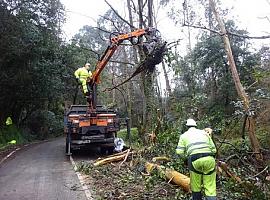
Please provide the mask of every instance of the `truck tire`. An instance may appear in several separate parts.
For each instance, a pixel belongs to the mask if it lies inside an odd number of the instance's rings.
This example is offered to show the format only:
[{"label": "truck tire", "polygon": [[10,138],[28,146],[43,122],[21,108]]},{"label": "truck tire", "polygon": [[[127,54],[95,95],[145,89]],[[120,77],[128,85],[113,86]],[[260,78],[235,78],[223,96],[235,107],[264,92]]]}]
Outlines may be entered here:
[{"label": "truck tire", "polygon": [[100,151],[102,155],[112,155],[114,151],[114,147],[100,147]]},{"label": "truck tire", "polygon": [[66,155],[68,152],[68,148],[69,144],[68,146],[68,141],[66,137],[66,142],[65,151]]},{"label": "truck tire", "polygon": [[71,145],[68,139],[68,136],[66,139],[66,146],[65,151],[68,156],[70,152],[71,154],[72,152],[72,150]]}]

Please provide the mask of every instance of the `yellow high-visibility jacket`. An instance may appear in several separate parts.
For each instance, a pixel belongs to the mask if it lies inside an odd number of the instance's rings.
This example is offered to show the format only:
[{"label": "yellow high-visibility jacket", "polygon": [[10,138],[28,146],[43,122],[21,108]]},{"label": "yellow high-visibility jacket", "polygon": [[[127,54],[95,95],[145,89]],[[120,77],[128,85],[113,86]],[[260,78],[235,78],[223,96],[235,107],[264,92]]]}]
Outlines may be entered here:
[{"label": "yellow high-visibility jacket", "polygon": [[176,153],[181,155],[181,154],[186,156],[187,157],[194,154],[202,153],[206,153],[215,154],[216,152],[216,148],[210,136],[206,134],[205,135],[205,131],[197,129],[193,127],[191,127],[185,133],[180,136],[178,144],[176,149]]},{"label": "yellow high-visibility jacket", "polygon": [[13,124],[11,117],[8,117],[6,120],[6,125],[8,126]]},{"label": "yellow high-visibility jacket", "polygon": [[74,73],[75,77],[81,80],[81,79],[85,80],[90,77],[92,76],[92,75],[91,71],[89,71],[84,67],[80,67],[82,68],[78,68]]}]

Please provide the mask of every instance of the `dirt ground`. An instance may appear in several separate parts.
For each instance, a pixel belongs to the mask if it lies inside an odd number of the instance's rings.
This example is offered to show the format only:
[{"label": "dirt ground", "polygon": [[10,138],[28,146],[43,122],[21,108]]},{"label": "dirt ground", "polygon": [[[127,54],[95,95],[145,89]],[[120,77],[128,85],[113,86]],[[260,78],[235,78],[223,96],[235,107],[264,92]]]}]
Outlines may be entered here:
[{"label": "dirt ground", "polygon": [[[171,183],[167,180],[165,180],[164,175],[158,173],[158,171],[154,171],[149,176],[145,171],[144,165],[149,156],[144,156],[142,157],[138,156],[128,160],[121,165],[121,161],[96,167],[93,164],[94,161],[82,161],[78,163],[80,172],[88,176],[87,183],[89,187],[96,197],[95,199],[101,200],[105,199],[112,200],[132,200],[147,199],[151,200],[158,199],[174,199],[189,200],[191,199],[191,195],[187,193],[180,187]],[[245,183],[241,185],[225,176],[219,174],[217,177],[217,195],[219,200],[231,200],[236,199],[251,200],[249,199],[257,200],[268,199],[267,188],[264,192],[262,189],[266,184],[260,181],[250,184],[248,177],[244,174],[247,174],[247,169],[238,167],[231,170],[238,174],[245,182]],[[238,169],[239,173],[234,170]]]},{"label": "dirt ground", "polygon": [[84,174],[88,175],[87,181],[89,186],[94,192],[97,199],[121,200],[130,199],[134,200],[139,199],[190,199],[190,195],[185,192],[180,187],[167,182],[161,178],[159,174],[155,171],[151,176],[145,173],[144,168],[141,161],[137,160],[133,160],[125,162],[121,166],[121,162],[108,164],[98,167],[94,167],[92,162],[81,162],[79,165],[79,170]]}]

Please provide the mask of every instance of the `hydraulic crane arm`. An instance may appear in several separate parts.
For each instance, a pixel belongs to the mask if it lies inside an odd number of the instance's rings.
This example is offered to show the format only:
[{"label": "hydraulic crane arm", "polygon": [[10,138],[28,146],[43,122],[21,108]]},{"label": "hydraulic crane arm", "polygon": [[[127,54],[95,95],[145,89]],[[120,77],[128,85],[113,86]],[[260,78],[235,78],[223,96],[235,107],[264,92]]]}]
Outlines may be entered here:
[{"label": "hydraulic crane arm", "polygon": [[[97,85],[100,81],[100,75],[103,70],[118,47],[123,41],[128,40],[134,45],[135,45],[141,42],[141,39],[144,35],[146,39],[144,43],[144,46],[146,46],[146,43],[152,44],[148,46],[150,46],[159,41],[160,37],[157,33],[158,32],[156,29],[152,28],[148,28],[144,29],[138,29],[134,31],[124,34],[119,34],[115,36],[110,38],[110,44],[105,51],[103,55],[98,62],[95,70],[92,74],[92,75],[91,79],[87,81],[87,86],[90,92],[90,96],[87,99],[89,106],[92,110],[96,108],[97,100]],[[148,52],[148,48],[146,47],[146,48]]]},{"label": "hydraulic crane arm", "polygon": [[133,45],[134,38],[137,38],[139,42],[139,40],[142,36],[146,36],[147,35],[151,37],[156,37],[156,34],[157,30],[153,28],[148,28],[146,29],[138,29],[132,32],[127,33],[125,34],[121,34],[111,38],[110,40],[110,44],[107,48],[100,60],[98,62],[95,70],[93,73],[91,80],[91,84],[99,83],[100,81],[100,75],[103,70],[110,59],[116,50],[119,45],[124,41],[126,40],[130,40]]}]

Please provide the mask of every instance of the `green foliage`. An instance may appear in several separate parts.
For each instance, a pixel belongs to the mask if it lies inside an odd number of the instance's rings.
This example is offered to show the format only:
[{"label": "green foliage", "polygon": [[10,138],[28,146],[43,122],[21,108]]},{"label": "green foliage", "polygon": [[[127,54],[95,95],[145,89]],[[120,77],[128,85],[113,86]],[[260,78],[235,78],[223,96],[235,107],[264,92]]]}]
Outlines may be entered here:
[{"label": "green foliage", "polygon": [[[130,130],[130,134],[131,138],[130,138],[133,144],[139,143],[140,141],[138,133],[138,129],[136,128],[131,128]],[[121,130],[117,132],[117,137],[124,139],[127,139],[128,135],[127,134],[127,129],[121,129]]]},{"label": "green foliage", "polygon": [[40,138],[38,139],[44,139],[53,136],[61,135],[63,130],[63,124],[61,118],[57,117],[53,112],[44,110],[38,110],[34,112],[33,112],[29,118],[28,121],[28,126],[32,135],[38,135],[36,136]]},{"label": "green foliage", "polygon": [[[6,28],[0,30],[1,35],[0,40],[1,45],[0,50],[0,64],[1,68],[0,79],[1,91],[3,94],[0,99],[0,109],[1,113],[0,122],[3,122],[7,116],[11,116],[15,123],[18,124],[25,120],[32,111],[43,106],[47,101],[49,106],[56,101],[59,101],[63,87],[60,74],[63,68],[61,64],[60,42],[58,25],[63,21],[63,8],[59,0],[45,0],[36,2],[24,1],[18,1],[14,2],[6,1],[1,2],[0,13],[0,24]],[[24,118],[20,117],[24,114]]]},{"label": "green foliage", "polygon": [[262,148],[269,149],[270,145],[270,130],[269,130],[270,128],[264,127],[266,128],[259,128],[256,132],[256,136],[257,136],[259,141]]},{"label": "green foliage", "polygon": [[11,141],[12,140],[16,140],[16,144],[21,144],[27,141],[26,138],[24,138],[23,134],[16,126],[12,125],[4,127],[0,131],[0,149],[10,145],[10,144],[7,143]]},{"label": "green foliage", "polygon": [[256,184],[249,182],[248,181],[241,184],[238,183],[230,179],[230,180],[222,182],[221,181],[221,186],[222,190],[220,191],[220,195],[219,195],[221,200],[234,199],[239,199],[248,200],[252,199],[257,200],[267,200],[268,198],[267,194],[263,192],[263,190],[257,186],[256,185]]}]

